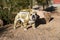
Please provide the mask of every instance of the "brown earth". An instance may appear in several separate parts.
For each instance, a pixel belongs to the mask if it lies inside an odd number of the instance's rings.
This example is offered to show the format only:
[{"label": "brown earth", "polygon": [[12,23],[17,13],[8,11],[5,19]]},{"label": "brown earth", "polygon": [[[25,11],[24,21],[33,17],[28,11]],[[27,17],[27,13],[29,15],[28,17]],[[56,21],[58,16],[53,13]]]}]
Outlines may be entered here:
[{"label": "brown earth", "polygon": [[21,28],[20,27],[15,30],[13,28],[13,24],[6,25],[2,28],[0,28],[0,40],[60,40],[60,14],[56,13],[58,14],[52,14],[53,19],[47,24],[40,24],[36,29],[30,28],[26,31],[25,31]]}]

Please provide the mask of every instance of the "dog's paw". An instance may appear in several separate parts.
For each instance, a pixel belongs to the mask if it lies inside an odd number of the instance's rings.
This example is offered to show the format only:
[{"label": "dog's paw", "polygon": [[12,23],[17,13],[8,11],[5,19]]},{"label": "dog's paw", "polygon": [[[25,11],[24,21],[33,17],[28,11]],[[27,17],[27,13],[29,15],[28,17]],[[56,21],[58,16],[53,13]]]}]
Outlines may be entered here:
[{"label": "dog's paw", "polygon": [[24,27],[24,31],[27,31],[26,27],[25,29]]},{"label": "dog's paw", "polygon": [[15,30],[16,28],[17,27],[12,28]]}]

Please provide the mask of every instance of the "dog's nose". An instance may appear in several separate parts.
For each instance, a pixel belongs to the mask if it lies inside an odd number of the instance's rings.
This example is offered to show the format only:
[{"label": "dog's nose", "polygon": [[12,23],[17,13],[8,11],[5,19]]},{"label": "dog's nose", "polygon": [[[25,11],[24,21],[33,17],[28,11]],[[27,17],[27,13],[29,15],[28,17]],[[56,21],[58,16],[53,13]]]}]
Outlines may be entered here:
[{"label": "dog's nose", "polygon": [[35,15],[33,15],[32,18],[35,18]]}]

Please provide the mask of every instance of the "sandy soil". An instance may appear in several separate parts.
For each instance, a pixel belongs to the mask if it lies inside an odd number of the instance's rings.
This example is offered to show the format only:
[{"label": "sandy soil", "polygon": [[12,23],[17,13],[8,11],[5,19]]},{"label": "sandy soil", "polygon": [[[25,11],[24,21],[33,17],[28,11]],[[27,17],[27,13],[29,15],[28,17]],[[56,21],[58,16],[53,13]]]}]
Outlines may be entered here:
[{"label": "sandy soil", "polygon": [[20,27],[15,30],[13,28],[13,24],[6,25],[2,28],[0,28],[0,40],[60,40],[60,15],[54,14],[52,15],[53,19],[47,24],[42,24],[38,25],[38,27],[36,29],[30,28],[26,31],[25,32],[22,27],[21,29]]}]

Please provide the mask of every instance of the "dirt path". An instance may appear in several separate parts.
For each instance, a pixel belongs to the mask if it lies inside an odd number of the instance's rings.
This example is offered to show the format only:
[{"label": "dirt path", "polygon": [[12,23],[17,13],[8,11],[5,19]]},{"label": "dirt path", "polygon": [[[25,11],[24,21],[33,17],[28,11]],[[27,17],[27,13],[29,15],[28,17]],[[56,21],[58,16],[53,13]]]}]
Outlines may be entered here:
[{"label": "dirt path", "polygon": [[41,24],[36,28],[38,29],[34,29],[30,28],[26,31],[25,31],[21,28],[20,27],[15,30],[11,29],[13,28],[13,24],[11,24],[7,26],[4,26],[7,28],[1,29],[0,30],[0,40],[60,40],[60,16],[54,15],[53,17],[55,18],[47,24]]}]

